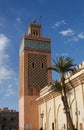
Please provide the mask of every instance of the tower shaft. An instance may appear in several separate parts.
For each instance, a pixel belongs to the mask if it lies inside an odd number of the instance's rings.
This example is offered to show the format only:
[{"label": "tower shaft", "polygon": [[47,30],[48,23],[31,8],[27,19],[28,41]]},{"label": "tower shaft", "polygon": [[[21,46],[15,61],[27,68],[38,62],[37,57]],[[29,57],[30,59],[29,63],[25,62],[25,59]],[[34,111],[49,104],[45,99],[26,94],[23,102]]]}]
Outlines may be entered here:
[{"label": "tower shaft", "polygon": [[19,90],[19,129],[22,130],[30,129],[31,130],[35,130],[39,129],[38,122],[39,121],[38,116],[38,105],[36,101],[36,99],[39,95],[39,93],[40,89],[44,87],[50,83],[52,79],[51,72],[52,71],[47,72],[47,67],[51,66],[51,55],[50,38],[45,38],[41,36],[41,25],[34,23],[32,24],[30,24],[28,30],[28,35],[24,35],[24,36],[21,43],[20,48],[20,72],[19,85],[20,83]]}]

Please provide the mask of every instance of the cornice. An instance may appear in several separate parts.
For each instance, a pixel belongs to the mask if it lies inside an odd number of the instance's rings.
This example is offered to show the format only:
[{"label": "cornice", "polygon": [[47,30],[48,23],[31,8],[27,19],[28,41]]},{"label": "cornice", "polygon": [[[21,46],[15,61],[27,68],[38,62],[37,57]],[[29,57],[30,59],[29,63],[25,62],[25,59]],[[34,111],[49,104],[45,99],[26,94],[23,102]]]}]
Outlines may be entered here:
[{"label": "cornice", "polygon": [[45,37],[40,37],[28,35],[27,37],[25,34],[24,39],[29,40],[36,40],[38,41],[49,42],[50,44],[51,40],[52,39]]}]

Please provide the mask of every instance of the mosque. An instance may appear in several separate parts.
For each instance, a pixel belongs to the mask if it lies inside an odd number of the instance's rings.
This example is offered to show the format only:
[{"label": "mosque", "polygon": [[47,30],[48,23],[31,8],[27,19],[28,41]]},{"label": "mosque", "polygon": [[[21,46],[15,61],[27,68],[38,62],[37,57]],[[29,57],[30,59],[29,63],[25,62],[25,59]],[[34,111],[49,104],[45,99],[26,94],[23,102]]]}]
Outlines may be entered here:
[{"label": "mosque", "polygon": [[[46,69],[47,68],[51,66],[51,39],[46,37],[42,37],[42,29],[41,24],[37,24],[35,20],[34,23],[30,23],[28,29],[28,34],[24,34],[20,45],[19,56],[19,130],[39,130],[42,126],[43,130],[67,130],[67,126],[66,117],[61,99],[61,96],[57,93],[50,91],[49,92],[50,87],[49,85],[52,81],[52,72],[50,71],[47,72]],[[72,118],[75,127],[79,130],[84,130],[84,62],[82,62],[76,69],[75,73],[72,72],[65,75],[66,79],[65,81],[66,85],[70,88],[68,92],[67,91],[69,105]]]}]

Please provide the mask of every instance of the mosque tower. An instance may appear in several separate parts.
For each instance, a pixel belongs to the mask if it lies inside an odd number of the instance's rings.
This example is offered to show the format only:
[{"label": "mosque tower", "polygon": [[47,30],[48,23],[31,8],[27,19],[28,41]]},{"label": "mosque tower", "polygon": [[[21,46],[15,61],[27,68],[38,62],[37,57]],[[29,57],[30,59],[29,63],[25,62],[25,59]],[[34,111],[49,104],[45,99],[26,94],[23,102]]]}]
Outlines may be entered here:
[{"label": "mosque tower", "polygon": [[20,43],[19,59],[20,63],[19,61],[19,130],[38,130],[39,128],[39,124],[38,109],[38,105],[36,101],[36,99],[39,95],[39,93],[40,89],[44,87],[49,84],[52,80],[52,76],[51,71],[46,72],[47,67],[51,66],[51,48],[50,46],[51,42],[50,38],[42,37],[41,26],[41,24],[36,23],[36,20],[34,20],[34,22],[29,25],[28,29],[28,33],[26,36],[26,33],[23,37],[21,44]]}]

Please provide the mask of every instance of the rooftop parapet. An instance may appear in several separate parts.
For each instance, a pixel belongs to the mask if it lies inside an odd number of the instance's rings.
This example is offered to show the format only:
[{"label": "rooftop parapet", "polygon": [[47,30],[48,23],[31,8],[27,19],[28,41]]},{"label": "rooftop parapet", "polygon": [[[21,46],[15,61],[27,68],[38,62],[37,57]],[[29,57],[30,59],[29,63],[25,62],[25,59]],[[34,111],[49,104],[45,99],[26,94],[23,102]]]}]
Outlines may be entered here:
[{"label": "rooftop parapet", "polygon": [[69,72],[65,74],[65,78],[67,79],[71,77],[73,75],[78,72],[84,68],[84,61],[82,61],[82,63],[77,66],[76,67],[74,70],[74,71]]},{"label": "rooftop parapet", "polygon": [[11,109],[13,110],[11,110],[7,108],[3,108],[1,109],[0,107],[0,112],[4,112],[2,113],[7,112],[16,112],[16,110]]}]

